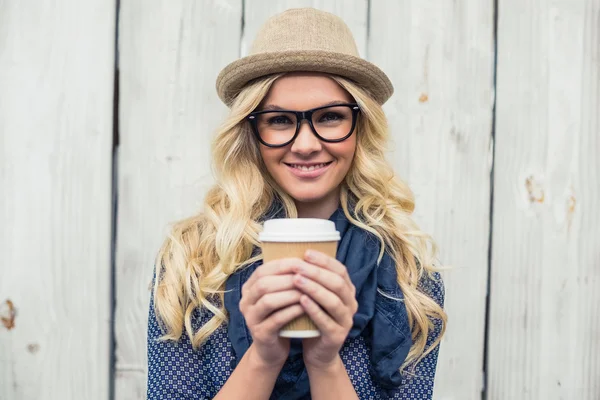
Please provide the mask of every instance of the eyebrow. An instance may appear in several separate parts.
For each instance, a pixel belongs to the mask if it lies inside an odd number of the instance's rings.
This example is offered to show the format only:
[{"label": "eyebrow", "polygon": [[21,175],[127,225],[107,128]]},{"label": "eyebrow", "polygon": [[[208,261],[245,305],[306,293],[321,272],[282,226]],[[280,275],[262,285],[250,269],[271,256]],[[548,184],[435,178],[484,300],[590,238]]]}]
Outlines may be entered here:
[{"label": "eyebrow", "polygon": [[[283,108],[277,105],[273,104],[268,104],[261,108],[262,111],[273,110],[288,110],[287,108]],[[349,102],[338,100],[334,100],[313,108],[316,108],[335,105],[342,104],[346,104]]]}]

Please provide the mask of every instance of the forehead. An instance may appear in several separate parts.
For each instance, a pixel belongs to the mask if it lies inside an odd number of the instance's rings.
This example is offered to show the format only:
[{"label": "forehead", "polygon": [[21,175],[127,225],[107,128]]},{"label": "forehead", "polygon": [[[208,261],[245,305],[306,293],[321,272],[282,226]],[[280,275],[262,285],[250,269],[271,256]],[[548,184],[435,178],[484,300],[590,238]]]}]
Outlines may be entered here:
[{"label": "forehead", "polygon": [[271,87],[267,95],[262,102],[263,106],[271,105],[283,108],[301,110],[313,108],[333,101],[350,102],[354,102],[353,97],[334,80],[326,74],[303,72],[287,74],[276,80]]}]

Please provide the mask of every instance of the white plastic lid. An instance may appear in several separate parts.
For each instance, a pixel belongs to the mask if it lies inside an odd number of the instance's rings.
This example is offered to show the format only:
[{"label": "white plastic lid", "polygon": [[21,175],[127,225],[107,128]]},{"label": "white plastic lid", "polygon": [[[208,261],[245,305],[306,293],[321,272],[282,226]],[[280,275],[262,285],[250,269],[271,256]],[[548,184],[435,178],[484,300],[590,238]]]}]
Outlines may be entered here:
[{"label": "white plastic lid", "polygon": [[265,221],[263,230],[259,235],[259,240],[266,242],[307,242],[336,241],[340,241],[340,233],[336,230],[334,222],[329,220],[313,218],[283,218],[281,219],[273,219]]}]

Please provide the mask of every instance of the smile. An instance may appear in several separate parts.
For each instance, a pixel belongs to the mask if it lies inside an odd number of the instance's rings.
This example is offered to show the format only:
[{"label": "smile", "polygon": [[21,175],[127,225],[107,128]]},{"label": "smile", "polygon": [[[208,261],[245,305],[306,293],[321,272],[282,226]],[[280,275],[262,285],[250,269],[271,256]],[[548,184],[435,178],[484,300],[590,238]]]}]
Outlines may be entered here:
[{"label": "smile", "polygon": [[303,171],[314,171],[312,170],[323,168],[331,163],[332,162],[327,162],[329,163],[325,163],[309,166],[300,165],[292,164],[287,164],[293,168],[295,168],[299,169]]},{"label": "smile", "polygon": [[326,162],[328,163],[314,164],[309,166],[305,165],[293,164],[285,164],[294,175],[300,178],[315,178],[322,175],[323,173],[327,171],[332,162]]}]

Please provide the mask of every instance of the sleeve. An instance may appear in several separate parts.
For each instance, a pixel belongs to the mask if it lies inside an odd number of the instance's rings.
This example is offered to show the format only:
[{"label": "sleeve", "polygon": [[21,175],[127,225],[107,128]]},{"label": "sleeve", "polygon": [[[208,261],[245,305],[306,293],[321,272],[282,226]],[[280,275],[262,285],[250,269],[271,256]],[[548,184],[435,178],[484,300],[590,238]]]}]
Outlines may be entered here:
[{"label": "sleeve", "polygon": [[[431,400],[433,396],[434,381],[439,351],[439,345],[420,361],[416,366],[413,372],[403,373],[402,382],[399,388],[391,390],[384,390],[381,396],[382,399],[391,399],[410,400],[415,399],[424,400]],[[434,279],[426,279],[421,286],[422,290],[430,296],[443,308],[445,292],[443,282],[441,277],[438,273],[434,273]],[[442,323],[438,320],[433,320],[434,327],[429,333],[426,346],[427,349],[439,336],[442,328]],[[411,369],[410,365],[407,369]]]},{"label": "sleeve", "polygon": [[370,343],[371,355],[371,375],[377,385],[387,389],[394,389],[402,385],[402,376],[399,370],[406,358],[412,345],[411,330],[403,293],[397,282],[396,265],[391,257],[385,252],[384,258],[380,264],[377,273],[377,283],[378,289],[376,295],[375,308],[373,316],[364,333]]},{"label": "sleeve", "polygon": [[198,350],[194,350],[188,337],[184,334],[178,342],[166,341],[157,341],[162,333],[155,314],[153,298],[151,295],[149,311],[147,347],[148,363],[147,400],[200,400],[209,399],[214,397],[212,383],[209,377],[206,364],[204,360],[202,348]]}]

